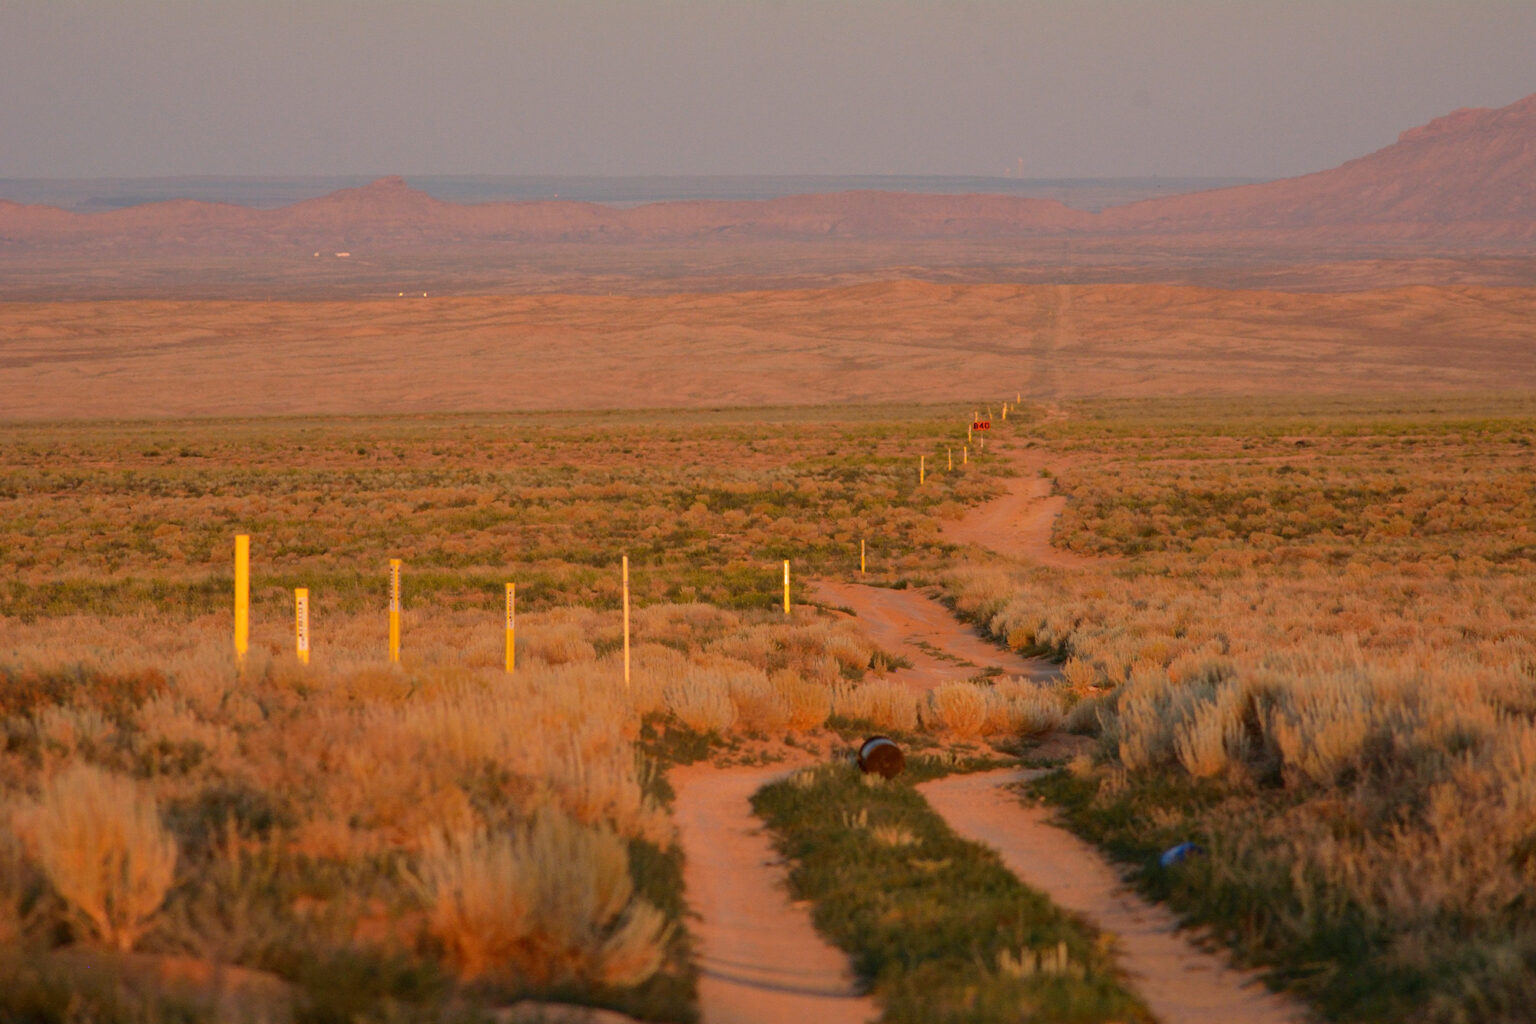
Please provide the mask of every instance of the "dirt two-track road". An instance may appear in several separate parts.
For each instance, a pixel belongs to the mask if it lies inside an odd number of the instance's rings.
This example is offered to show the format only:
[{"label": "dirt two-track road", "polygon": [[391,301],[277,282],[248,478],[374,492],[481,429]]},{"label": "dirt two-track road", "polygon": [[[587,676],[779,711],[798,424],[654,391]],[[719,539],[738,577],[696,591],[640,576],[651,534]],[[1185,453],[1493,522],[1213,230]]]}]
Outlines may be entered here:
[{"label": "dirt two-track road", "polygon": [[[785,871],[749,805],[752,792],[794,766],[739,770],[692,768],[674,773],[677,818],[688,861],[687,890],[700,919],[701,1001],[705,1024],[802,1024],[809,1021],[865,1021],[879,1016],[873,1002],[856,996],[845,956],[815,935],[807,909],[788,900]],[[1028,806],[1008,787],[1029,775],[1012,770],[946,777],[919,787],[924,796],[961,836],[993,847],[1019,878],[1114,938],[1119,962],[1153,1013],[1165,1024],[1298,1024],[1308,1018],[1300,1004],[1267,991],[1255,974],[1233,968],[1222,956],[1201,949],[1184,934],[1168,909],[1144,902],[1096,850],[1052,822],[1048,809]],[[1010,675],[1052,679],[1056,666],[997,648],[925,593],[819,580],[813,592],[820,602],[852,610],[875,643],[913,663],[892,676],[921,691],[993,669]],[[1082,561],[1049,548],[1050,525],[1060,505],[1048,497],[1048,481],[1027,479],[952,528],[950,535],[1019,558],[1067,568]]]}]

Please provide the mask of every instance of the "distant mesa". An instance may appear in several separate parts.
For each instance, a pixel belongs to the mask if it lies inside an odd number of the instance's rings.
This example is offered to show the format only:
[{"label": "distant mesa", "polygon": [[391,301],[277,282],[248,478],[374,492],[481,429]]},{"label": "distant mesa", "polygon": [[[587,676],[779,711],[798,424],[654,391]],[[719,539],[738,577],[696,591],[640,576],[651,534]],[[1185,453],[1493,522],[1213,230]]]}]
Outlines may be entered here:
[{"label": "distant mesa", "polygon": [[467,242],[492,243],[960,239],[1008,239],[1094,237],[1192,238],[1208,245],[1260,240],[1312,243],[1408,241],[1479,245],[1523,245],[1536,241],[1536,99],[1535,94],[1502,109],[1461,109],[1402,133],[1395,144],[1327,171],[1271,182],[1149,200],[1087,213],[1053,201],[988,194],[948,195],[864,191],[743,201],[669,201],[624,208],[559,200],[457,204],[435,199],[395,175],[274,210],[181,200],[83,213],[0,200],[0,251],[65,250],[118,253],[174,247],[235,253],[294,248],[333,253]]},{"label": "distant mesa", "polygon": [[1327,171],[1267,183],[1135,203],[1106,211],[1101,217],[1101,229],[1163,232],[1274,231],[1349,228],[1362,235],[1468,241],[1536,241],[1536,94],[1501,109],[1462,109],[1401,134],[1395,144]]}]

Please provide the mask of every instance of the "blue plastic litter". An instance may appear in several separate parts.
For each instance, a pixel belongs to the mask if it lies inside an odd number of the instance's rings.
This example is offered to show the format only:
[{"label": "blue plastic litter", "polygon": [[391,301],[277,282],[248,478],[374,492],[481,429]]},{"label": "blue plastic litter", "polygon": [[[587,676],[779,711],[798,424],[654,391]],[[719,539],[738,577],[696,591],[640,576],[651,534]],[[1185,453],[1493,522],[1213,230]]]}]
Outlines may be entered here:
[{"label": "blue plastic litter", "polygon": [[1168,868],[1189,858],[1204,852],[1200,846],[1192,842],[1187,841],[1178,844],[1165,851],[1159,858],[1160,865],[1164,868]]}]

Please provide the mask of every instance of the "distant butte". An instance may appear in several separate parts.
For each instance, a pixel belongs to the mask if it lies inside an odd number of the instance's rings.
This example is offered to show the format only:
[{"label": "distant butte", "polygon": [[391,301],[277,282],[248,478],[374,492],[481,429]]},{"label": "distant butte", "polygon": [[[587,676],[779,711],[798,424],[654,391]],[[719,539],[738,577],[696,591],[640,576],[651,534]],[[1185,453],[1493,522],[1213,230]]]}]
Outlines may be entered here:
[{"label": "distant butte", "polygon": [[1403,133],[1395,144],[1336,168],[1285,180],[1139,202],[1090,214],[1050,201],[1005,196],[853,192],[796,196],[760,201],[694,201],[653,203],[627,209],[568,201],[503,202],[466,205],[439,201],[394,176],[275,210],[179,200],[85,214],[0,200],[0,252],[16,255],[34,251],[127,253],[175,248],[235,254],[280,249],[336,251],[464,242],[494,243],[960,239],[1110,237],[1192,239],[1205,246],[1275,240],[1311,244],[1402,241],[1523,248],[1536,241],[1536,99],[1535,94],[1499,110],[1460,110]]}]

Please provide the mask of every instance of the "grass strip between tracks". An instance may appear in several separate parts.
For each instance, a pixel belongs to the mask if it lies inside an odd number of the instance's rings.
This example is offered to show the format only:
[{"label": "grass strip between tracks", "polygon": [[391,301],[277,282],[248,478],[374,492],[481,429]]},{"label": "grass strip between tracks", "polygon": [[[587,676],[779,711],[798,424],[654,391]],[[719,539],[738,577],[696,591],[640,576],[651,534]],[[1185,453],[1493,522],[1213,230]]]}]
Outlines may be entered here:
[{"label": "grass strip between tracks", "polygon": [[850,955],[857,974],[883,1006],[885,1023],[1058,1021],[1062,1022],[1149,1021],[1151,1017],[1116,975],[1105,941],[1022,883],[986,847],[959,839],[913,788],[913,783],[943,773],[939,763],[915,758],[905,776],[889,782],[861,775],[851,764],[828,764],[804,770],[757,793],[753,806],[775,833],[778,846],[791,860],[790,884],[794,896],[812,901],[817,929]]}]

